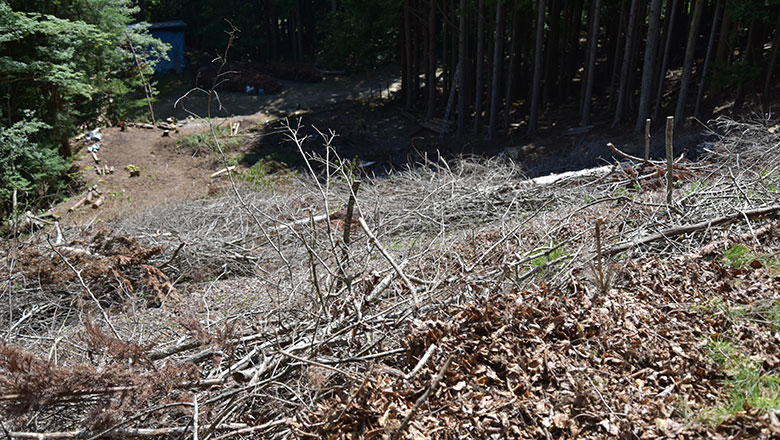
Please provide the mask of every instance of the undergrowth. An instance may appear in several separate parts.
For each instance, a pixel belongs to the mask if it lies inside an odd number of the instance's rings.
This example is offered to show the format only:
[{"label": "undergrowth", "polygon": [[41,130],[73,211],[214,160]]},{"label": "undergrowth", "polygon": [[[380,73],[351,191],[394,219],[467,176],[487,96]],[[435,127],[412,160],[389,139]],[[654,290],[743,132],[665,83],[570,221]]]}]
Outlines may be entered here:
[{"label": "undergrowth", "polygon": [[722,337],[711,337],[707,342],[705,347],[710,357],[722,370],[726,376],[723,382],[723,401],[716,407],[703,412],[701,416],[703,420],[717,425],[741,412],[752,409],[765,410],[780,409],[780,376],[766,372],[763,367],[761,362],[742,353],[734,342]]},{"label": "undergrowth", "polygon": [[[214,153],[215,155],[218,151],[211,132],[206,132],[189,134],[176,140],[177,145],[193,150],[193,154]],[[226,125],[216,126],[215,130],[219,139],[220,145],[224,151],[229,152],[239,149],[243,144],[244,140],[244,136],[239,134],[233,135],[231,131],[231,127]]]},{"label": "undergrowth", "polygon": [[733,269],[742,269],[750,267],[756,268],[767,267],[771,269],[776,269],[780,264],[780,259],[774,255],[762,253],[756,253],[746,246],[741,244],[736,244],[723,251],[723,260],[724,264]]}]

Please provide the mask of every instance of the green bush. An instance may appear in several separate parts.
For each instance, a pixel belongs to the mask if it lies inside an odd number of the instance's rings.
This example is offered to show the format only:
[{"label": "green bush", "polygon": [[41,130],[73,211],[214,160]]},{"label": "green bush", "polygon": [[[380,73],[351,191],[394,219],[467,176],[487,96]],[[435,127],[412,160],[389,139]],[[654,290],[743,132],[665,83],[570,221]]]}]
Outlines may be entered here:
[{"label": "green bush", "polygon": [[69,139],[85,126],[95,125],[98,115],[120,120],[141,102],[124,98],[128,93],[141,87],[141,75],[130,48],[136,49],[143,72],[151,73],[155,59],[164,59],[167,46],[152,38],[144,27],[128,28],[136,11],[129,0],[0,0],[0,118],[0,129],[5,142],[0,148],[3,152],[3,187],[0,191],[0,212],[7,214],[11,195],[16,188],[22,204],[33,205],[42,201],[40,195],[57,193],[64,185],[64,170],[72,153]]},{"label": "green bush", "polygon": [[11,208],[11,200],[16,190],[18,199],[24,203],[28,201],[36,201],[45,195],[61,193],[64,188],[63,179],[64,172],[68,169],[68,161],[58,155],[54,149],[35,143],[35,135],[49,127],[45,123],[32,119],[25,119],[8,127],[0,126],[0,202],[0,217],[4,217],[10,213]]},{"label": "green bush", "polygon": [[327,14],[319,26],[319,41],[321,42],[319,58],[329,66],[339,68],[367,68],[376,67],[386,63],[394,58],[397,50],[397,24],[399,20],[397,2],[390,0],[367,2],[359,0],[345,0],[340,3],[340,10]]}]

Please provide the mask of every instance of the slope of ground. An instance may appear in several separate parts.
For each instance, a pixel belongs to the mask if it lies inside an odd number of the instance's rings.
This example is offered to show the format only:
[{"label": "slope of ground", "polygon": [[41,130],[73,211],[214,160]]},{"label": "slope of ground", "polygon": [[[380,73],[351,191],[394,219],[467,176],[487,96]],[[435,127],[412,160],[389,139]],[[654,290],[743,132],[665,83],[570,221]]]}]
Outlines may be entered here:
[{"label": "slope of ground", "polygon": [[[718,121],[719,138],[701,162],[676,161],[673,205],[665,204],[665,164],[625,162],[592,174],[573,175],[545,183],[530,180],[505,160],[434,160],[378,180],[359,174],[351,160],[304,156],[299,173],[270,173],[232,185],[222,178],[219,192],[206,199],[168,183],[184,199],[125,211],[120,204],[105,211],[122,215],[113,221],[58,226],[3,242],[0,327],[6,330],[0,348],[0,412],[9,438],[156,437],[243,438],[610,438],[775,436],[780,397],[776,335],[780,293],[777,256],[778,174],[776,125]],[[149,157],[162,156],[141,166],[141,179],[169,163],[188,163],[205,184],[219,161],[197,156],[149,129]],[[129,185],[122,161],[144,162],[121,148],[122,131],[107,131],[100,154],[117,169],[104,184]],[[131,198],[145,197],[140,183]]]}]

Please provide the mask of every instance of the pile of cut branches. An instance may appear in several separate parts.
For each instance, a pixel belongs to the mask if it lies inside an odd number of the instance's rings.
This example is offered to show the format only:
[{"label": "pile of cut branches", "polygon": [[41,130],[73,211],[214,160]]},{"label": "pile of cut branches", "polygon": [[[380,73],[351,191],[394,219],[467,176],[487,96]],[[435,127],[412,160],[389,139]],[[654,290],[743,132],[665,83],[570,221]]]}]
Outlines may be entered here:
[{"label": "pile of cut branches", "polygon": [[[758,341],[773,331],[759,321],[719,320],[689,306],[716,301],[763,305],[779,298],[776,276],[764,262],[734,272],[715,257],[735,242],[769,254],[776,246],[778,163],[766,155],[778,141],[754,125],[717,121],[722,137],[703,162],[677,161],[674,203],[667,205],[657,164],[630,161],[594,171],[527,180],[509,162],[467,160],[425,163],[382,179],[358,178],[350,164],[334,155],[331,133],[318,140],[303,138],[299,126],[287,126],[289,137],[301,154],[309,174],[251,192],[226,172],[234,193],[218,198],[164,206],[110,226],[118,231],[100,240],[94,230],[65,230],[61,240],[8,241],[2,271],[0,324],[5,331],[0,352],[0,406],[10,438],[172,437],[176,436],[269,438],[362,436],[366,438],[473,437],[505,436],[512,438],[695,435],[775,432],[772,417],[745,409],[744,422],[732,419],[717,429],[687,417],[719,402],[717,388],[724,375],[702,341],[712,335],[754,335],[744,344],[764,353],[767,369],[775,368],[776,354]],[[153,273],[161,283],[162,307],[154,307],[138,292],[155,290],[146,284]],[[762,134],[761,143],[742,142],[744,130]],[[82,300],[44,303],[57,292]],[[319,156],[304,144],[322,142]]]}]

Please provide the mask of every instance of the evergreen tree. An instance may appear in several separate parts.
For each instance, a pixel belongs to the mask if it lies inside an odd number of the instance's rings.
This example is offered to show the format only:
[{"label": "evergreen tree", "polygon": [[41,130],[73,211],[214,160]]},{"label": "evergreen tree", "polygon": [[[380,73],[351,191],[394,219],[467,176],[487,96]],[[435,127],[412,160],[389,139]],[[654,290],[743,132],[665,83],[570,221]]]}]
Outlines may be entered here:
[{"label": "evergreen tree", "polygon": [[[149,36],[144,27],[128,28],[135,10],[127,0],[73,0],[65,2],[42,0],[0,0],[0,91],[2,99],[0,118],[0,138],[8,141],[2,146],[6,169],[0,177],[0,216],[8,213],[10,206],[9,194],[16,190],[21,203],[36,204],[45,195],[62,188],[71,151],[69,140],[83,123],[95,120],[99,114],[113,119],[121,119],[138,103],[127,100],[124,96],[141,86],[140,79],[130,48],[131,43],[141,55],[141,69],[151,70],[155,59],[163,58],[167,47]],[[63,160],[58,159],[53,152],[58,152]]]}]

